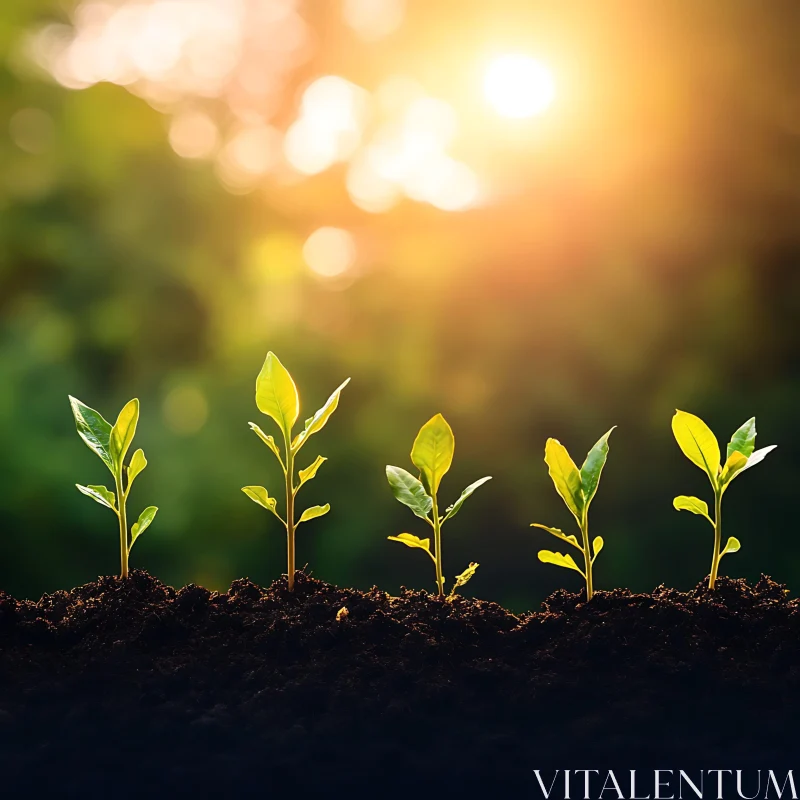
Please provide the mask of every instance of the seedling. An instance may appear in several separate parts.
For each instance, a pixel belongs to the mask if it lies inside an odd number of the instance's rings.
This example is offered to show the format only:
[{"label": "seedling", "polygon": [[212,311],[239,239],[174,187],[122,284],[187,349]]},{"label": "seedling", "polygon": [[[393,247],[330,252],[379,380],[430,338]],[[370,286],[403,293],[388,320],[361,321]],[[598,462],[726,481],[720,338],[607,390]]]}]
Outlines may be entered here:
[{"label": "seedling", "polygon": [[[468,497],[479,487],[492,478],[487,476],[469,485],[454,504],[448,507],[443,515],[439,514],[438,491],[442,477],[449,471],[454,456],[454,435],[449,425],[441,414],[437,414],[421,428],[412,447],[411,460],[420,472],[419,479],[400,467],[386,466],[387,478],[395,498],[411,509],[414,514],[427,522],[434,530],[434,549],[431,553],[429,538],[422,539],[410,533],[402,533],[397,536],[389,536],[388,540],[400,542],[409,547],[424,550],[434,563],[439,597],[444,597],[445,580],[443,576],[441,530],[442,525],[457,514]],[[477,563],[471,562],[469,567],[457,577],[450,596],[469,581],[478,567]]]},{"label": "seedling", "polygon": [[672,501],[675,509],[688,511],[704,517],[714,528],[714,547],[708,588],[714,590],[721,559],[725,554],[737,552],[741,546],[738,538],[730,537],[721,549],[721,504],[723,495],[733,479],[747,469],[761,462],[777,445],[773,445],[754,450],[756,434],[755,418],[751,418],[735,431],[727,446],[726,461],[722,465],[719,445],[712,431],[699,417],[678,409],[672,419],[672,429],[677,442],[685,456],[707,474],[713,488],[715,512],[712,520],[706,502],[692,496],[678,496]]},{"label": "seedling", "polygon": [[121,578],[128,577],[128,564],[130,552],[136,540],[151,524],[158,510],[154,505],[146,507],[128,534],[126,504],[131,487],[135,479],[148,464],[142,449],[137,449],[126,467],[124,460],[134,437],[139,417],[139,402],[137,398],[128,402],[121,411],[113,427],[95,410],[71,396],[69,398],[78,433],[90,449],[98,455],[114,477],[115,489],[114,493],[102,485],[76,485],[79,491],[116,513],[119,524],[121,563]]},{"label": "seedling", "polygon": [[598,440],[589,452],[579,471],[565,447],[556,439],[548,438],[545,448],[545,462],[548,466],[550,476],[557,491],[578,523],[581,536],[581,542],[573,535],[568,535],[559,529],[535,523],[531,526],[541,528],[579,550],[583,554],[584,569],[580,568],[571,555],[545,550],[539,552],[537,558],[541,561],[577,571],[585,578],[587,601],[592,599],[594,591],[593,582],[593,563],[605,543],[603,538],[597,535],[590,544],[588,529],[588,512],[590,504],[596,493],[602,471],[608,455],[608,439],[613,427]]},{"label": "seedling", "polygon": [[286,518],[281,517],[277,509],[277,499],[270,496],[266,489],[260,486],[247,486],[241,490],[252,500],[272,513],[285,527],[287,534],[287,573],[289,590],[293,592],[295,573],[295,532],[300,524],[322,516],[330,510],[330,504],[312,506],[303,511],[299,518],[295,520],[295,501],[299,489],[314,477],[320,467],[327,459],[319,455],[307,468],[300,469],[295,482],[295,461],[301,449],[311,436],[322,429],[338,406],[341,392],[350,379],[344,381],[313,416],[306,420],[304,429],[293,437],[292,432],[300,411],[299,394],[292,377],[275,354],[270,351],[256,380],[256,403],[259,410],[274,420],[281,432],[284,445],[282,453],[273,436],[265,434],[257,424],[250,422],[250,427],[267,446],[278,460],[284,474],[285,490]]}]

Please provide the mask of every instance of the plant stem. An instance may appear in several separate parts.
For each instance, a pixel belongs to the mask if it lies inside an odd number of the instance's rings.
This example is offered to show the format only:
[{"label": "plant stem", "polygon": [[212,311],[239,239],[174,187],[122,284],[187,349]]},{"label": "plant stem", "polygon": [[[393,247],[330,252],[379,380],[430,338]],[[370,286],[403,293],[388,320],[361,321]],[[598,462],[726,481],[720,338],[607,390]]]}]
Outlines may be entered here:
[{"label": "plant stem", "polygon": [[121,559],[121,566],[120,577],[124,579],[128,577],[128,539],[126,509],[126,498],[123,491],[122,468],[120,465],[119,471],[115,474],[115,484],[118,508],[117,515],[119,520]]},{"label": "plant stem", "polygon": [[587,594],[587,601],[591,600],[593,596],[592,554],[591,555],[588,531],[588,515],[584,512],[581,530],[583,541],[583,547],[585,563],[585,574]]},{"label": "plant stem", "polygon": [[295,533],[294,510],[294,494],[293,477],[294,455],[291,448],[290,438],[286,436],[286,517],[287,539],[287,567],[288,587],[289,591],[294,591],[295,567]]},{"label": "plant stem", "polygon": [[715,538],[711,569],[709,581],[709,587],[712,591],[715,587],[721,555],[721,504],[722,494],[720,490],[715,490],[715,507],[714,530]]},{"label": "plant stem", "polygon": [[435,493],[432,499],[432,505],[435,551],[436,578],[439,596],[444,598],[444,581],[442,567],[441,540],[441,524],[438,512],[438,502]]}]

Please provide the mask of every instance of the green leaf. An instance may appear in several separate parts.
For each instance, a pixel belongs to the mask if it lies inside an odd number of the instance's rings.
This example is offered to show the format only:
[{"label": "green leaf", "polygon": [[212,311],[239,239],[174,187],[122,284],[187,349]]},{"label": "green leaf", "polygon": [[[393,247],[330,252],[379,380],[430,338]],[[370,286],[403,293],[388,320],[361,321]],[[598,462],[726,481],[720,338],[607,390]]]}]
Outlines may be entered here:
[{"label": "green leaf", "polygon": [[548,466],[550,476],[558,493],[562,498],[571,512],[581,525],[584,502],[581,474],[565,448],[557,439],[548,438],[545,449],[545,462]]},{"label": "green leaf", "polygon": [[319,468],[327,459],[321,456],[317,456],[314,462],[308,467],[304,469],[300,469],[298,474],[299,474],[300,481],[295,491],[308,481],[314,478]]},{"label": "green leaf", "polygon": [[295,384],[291,376],[275,354],[270,351],[267,355],[256,382],[256,403],[259,410],[274,420],[284,433],[287,443],[291,438],[291,430],[299,415],[299,395]]},{"label": "green leaf", "polygon": [[562,530],[536,523],[532,523],[530,527],[536,527],[545,530],[558,538],[571,544],[580,550],[582,549],[578,542],[577,538],[573,535],[567,535]]},{"label": "green leaf", "polygon": [[749,458],[754,449],[756,434],[755,417],[752,417],[735,431],[727,447],[726,459],[730,458],[733,452],[740,452],[745,458]]},{"label": "green leaf", "polygon": [[734,537],[729,537],[720,555],[720,558],[725,555],[729,553],[734,553],[739,551],[741,547],[740,541]]},{"label": "green leaf", "polygon": [[112,457],[117,465],[121,465],[124,461],[125,456],[134,437],[139,417],[139,400],[134,398],[123,407],[112,429],[110,439],[110,450]]},{"label": "green leaf", "polygon": [[113,474],[114,470],[114,464],[110,449],[110,439],[112,427],[97,411],[87,406],[72,396],[68,396],[76,425],[77,431],[88,447],[99,456]]},{"label": "green leaf", "polygon": [[134,479],[144,470],[148,463],[145,457],[142,449],[137,449],[134,453],[129,464],[127,474],[127,491],[129,491]]},{"label": "green leaf", "polygon": [[719,480],[719,484],[724,490],[729,482],[740,472],[747,467],[748,458],[735,449],[730,455],[722,469]]},{"label": "green leaf", "polygon": [[593,539],[592,545],[593,555],[591,560],[594,561],[604,546],[604,541],[602,537],[598,536]]},{"label": "green leaf", "polygon": [[393,494],[396,499],[411,509],[414,514],[423,519],[428,520],[428,515],[432,508],[432,501],[422,484],[418,479],[405,470],[399,467],[387,465],[386,470],[386,475]]},{"label": "green leaf", "polygon": [[114,493],[109,490],[104,486],[93,485],[85,486],[76,484],[76,486],[81,493],[91,498],[100,504],[112,510],[116,511],[115,504],[116,499]]},{"label": "green leaf", "polygon": [[300,518],[297,523],[299,526],[299,524],[322,516],[329,512],[330,508],[330,504],[326,504],[322,506],[316,505],[308,508],[302,513]]},{"label": "green leaf", "polygon": [[674,497],[673,505],[676,510],[684,510],[705,517],[712,525],[714,524],[709,515],[708,505],[703,501],[698,498],[691,496],[683,496]]},{"label": "green leaf", "polygon": [[699,417],[683,411],[677,410],[672,419],[672,430],[679,447],[690,461],[707,473],[712,484],[716,490],[718,477],[720,470],[720,451],[718,443],[713,433]]},{"label": "green leaf", "polygon": [[390,536],[386,538],[391,541],[396,541],[404,544],[408,547],[422,549],[428,553],[433,559],[433,557],[430,551],[430,539],[428,538],[422,539],[410,533],[402,533],[397,536]]},{"label": "green leaf", "polygon": [[450,519],[456,515],[464,503],[473,493],[479,487],[490,480],[492,476],[487,476],[474,482],[464,489],[461,495],[458,499],[452,506],[448,508],[444,517],[443,521]]},{"label": "green leaf", "polygon": [[456,576],[454,584],[447,598],[452,598],[456,595],[457,590],[467,584],[475,574],[480,564],[476,562],[470,562],[469,566],[460,574]]},{"label": "green leaf", "polygon": [[308,438],[322,429],[338,406],[340,395],[342,391],[350,381],[348,377],[331,395],[323,406],[310,419],[306,421],[305,429],[297,436],[291,445],[297,452],[307,440]]},{"label": "green leaf", "polygon": [[567,554],[563,554],[546,550],[541,550],[538,554],[539,560],[544,563],[548,563],[574,570],[585,577],[584,573],[577,565],[572,557]]},{"label": "green leaf", "polygon": [[284,522],[277,512],[277,502],[276,498],[270,497],[266,489],[260,486],[248,486],[241,489],[251,500],[270,511],[282,522]]},{"label": "green leaf", "polygon": [[449,425],[441,414],[437,414],[422,426],[414,442],[411,453],[411,461],[420,470],[430,494],[434,497],[437,493],[442,478],[449,470],[452,463],[454,452],[454,435]]},{"label": "green leaf", "polygon": [[279,449],[275,441],[273,436],[265,434],[261,428],[256,423],[248,422],[249,426],[277,457],[282,466],[283,464],[283,460]]},{"label": "green leaf", "polygon": [[128,549],[129,554],[137,538],[149,527],[156,515],[158,508],[154,506],[149,506],[142,511],[137,522],[131,527],[131,540]]},{"label": "green leaf", "polygon": [[587,509],[596,492],[599,480],[609,452],[608,439],[615,426],[614,426],[601,437],[589,452],[580,470],[585,507]]}]

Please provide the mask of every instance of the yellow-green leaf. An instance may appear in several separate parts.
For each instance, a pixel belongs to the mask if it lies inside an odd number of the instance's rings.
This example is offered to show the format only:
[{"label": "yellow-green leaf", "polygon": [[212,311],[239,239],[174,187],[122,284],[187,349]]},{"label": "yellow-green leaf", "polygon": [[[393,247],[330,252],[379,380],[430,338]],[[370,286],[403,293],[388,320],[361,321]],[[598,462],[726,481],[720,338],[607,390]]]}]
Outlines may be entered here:
[{"label": "yellow-green leaf", "polygon": [[753,453],[756,436],[755,418],[753,416],[739,427],[734,433],[727,447],[726,459],[729,459],[733,452],[738,451],[747,459]]},{"label": "yellow-green leaf", "polygon": [[447,422],[441,414],[435,414],[420,430],[412,447],[411,456],[412,463],[419,469],[429,492],[432,496],[436,495],[442,478],[448,471],[452,463],[454,452],[454,436],[452,430]]},{"label": "yellow-green leaf", "polygon": [[684,455],[697,466],[707,473],[712,484],[716,489],[720,466],[720,449],[716,438],[711,430],[699,417],[683,411],[677,410],[672,420],[672,429],[676,440]]},{"label": "yellow-green leaf", "polygon": [[422,539],[410,533],[402,533],[397,536],[390,536],[386,538],[391,541],[396,541],[404,544],[408,547],[422,549],[432,556],[430,552],[430,539],[428,538]]},{"label": "yellow-green leaf", "polygon": [[542,550],[538,552],[538,557],[541,562],[556,565],[574,570],[583,575],[585,574],[577,565],[571,555],[546,550]]},{"label": "yellow-green leaf", "polygon": [[596,492],[602,471],[606,461],[609,449],[608,439],[615,426],[614,426],[601,437],[589,452],[580,470],[585,508],[588,507]]},{"label": "yellow-green leaf", "polygon": [[261,428],[256,423],[248,422],[249,426],[274,454],[283,466],[283,460],[279,449],[275,441],[273,436],[265,434]]},{"label": "yellow-green leaf", "polygon": [[129,554],[132,548],[134,543],[143,532],[149,527],[156,515],[158,508],[154,506],[148,506],[141,514],[137,522],[131,527],[131,540],[128,549]]},{"label": "yellow-green leaf", "polygon": [[557,491],[580,524],[584,507],[584,499],[581,474],[565,448],[557,439],[549,438],[546,443],[545,450],[545,462],[548,467],[549,473]]},{"label": "yellow-green leaf", "polygon": [[734,537],[730,537],[727,541],[725,546],[720,555],[720,557],[725,555],[729,553],[734,553],[740,550],[741,545],[738,539]]},{"label": "yellow-green leaf", "polygon": [[129,464],[127,474],[127,490],[129,490],[135,478],[144,470],[148,463],[145,457],[142,449],[137,449],[134,453]]},{"label": "yellow-green leaf", "polygon": [[582,549],[578,542],[576,536],[566,534],[560,529],[532,522],[531,527],[536,527],[545,530],[560,539],[571,544],[578,549]]},{"label": "yellow-green leaf", "polygon": [[282,430],[288,442],[291,438],[291,430],[299,415],[299,395],[295,384],[291,376],[275,354],[270,351],[267,355],[256,382],[256,404],[260,411],[274,420]]},{"label": "yellow-green leaf", "polygon": [[317,456],[314,462],[308,467],[304,469],[300,469],[298,474],[299,474],[300,481],[297,488],[298,489],[308,481],[314,478],[319,468],[327,459],[321,456]]},{"label": "yellow-green leaf", "polygon": [[684,510],[704,517],[714,524],[709,515],[708,505],[703,501],[698,498],[691,496],[676,496],[673,501],[673,505],[676,510]]},{"label": "yellow-green leaf", "polygon": [[307,422],[304,430],[297,436],[292,444],[293,447],[297,452],[308,439],[312,435],[320,431],[325,425],[338,406],[340,395],[342,391],[350,381],[348,377],[331,395],[326,402]]},{"label": "yellow-green leaf", "polygon": [[448,520],[455,516],[468,498],[473,494],[475,490],[490,480],[491,480],[491,476],[487,476],[474,482],[465,488],[456,502],[448,508],[444,517],[443,522]]},{"label": "yellow-green leaf", "polygon": [[592,563],[604,546],[604,541],[602,537],[598,536],[593,539],[592,546],[593,554],[592,559]]},{"label": "yellow-green leaf", "polygon": [[134,398],[123,407],[112,429],[110,439],[110,448],[113,459],[118,466],[122,464],[128,449],[134,437],[139,417],[139,400]]},{"label": "yellow-green leaf", "polygon": [[454,584],[448,596],[451,600],[456,595],[457,590],[467,584],[475,574],[480,565],[476,562],[470,562],[468,567],[463,572],[456,576]]},{"label": "yellow-green leaf", "polygon": [[112,427],[102,416],[99,412],[85,405],[75,397],[69,396],[69,401],[76,425],[77,432],[89,448],[99,456],[111,472],[114,473],[114,463],[110,448],[110,439]]},{"label": "yellow-green leaf", "polygon": [[270,497],[266,489],[260,486],[248,486],[241,489],[253,501],[264,508],[270,511],[283,522],[277,511],[277,502],[276,498]]},{"label": "yellow-green leaf", "polygon": [[386,476],[393,494],[397,500],[411,509],[414,514],[423,519],[430,521],[428,517],[432,507],[432,501],[421,482],[407,471],[399,467],[387,465],[386,470]]},{"label": "yellow-green leaf", "polygon": [[115,494],[109,490],[104,486],[93,485],[85,486],[76,484],[76,486],[81,493],[91,498],[100,504],[112,510],[115,510]]},{"label": "yellow-green leaf", "polygon": [[330,509],[330,504],[326,504],[322,506],[316,505],[306,509],[302,514],[297,524],[311,520],[325,515]]},{"label": "yellow-green leaf", "polygon": [[733,450],[722,469],[719,481],[720,486],[724,489],[731,480],[740,472],[747,467],[748,461],[747,457],[737,450]]}]

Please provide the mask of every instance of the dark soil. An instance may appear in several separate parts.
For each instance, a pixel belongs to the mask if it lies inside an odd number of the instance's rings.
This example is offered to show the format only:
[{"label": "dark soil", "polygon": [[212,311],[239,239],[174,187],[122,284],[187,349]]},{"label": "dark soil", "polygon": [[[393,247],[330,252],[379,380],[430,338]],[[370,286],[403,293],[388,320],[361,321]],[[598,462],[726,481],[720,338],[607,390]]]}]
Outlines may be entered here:
[{"label": "dark soil", "polygon": [[340,790],[382,798],[406,789],[416,797],[454,798],[514,787],[534,798],[534,768],[797,768],[796,738],[800,693],[800,602],[765,576],[753,588],[741,580],[721,579],[713,595],[702,585],[686,594],[659,586],[651,595],[600,591],[588,605],[581,596],[557,591],[540,611],[516,617],[494,603],[462,598],[447,603],[424,592],[404,591],[400,597],[337,588],[300,573],[294,595],[282,579],[266,590],[241,579],[222,595],[191,585],[178,591],[137,570],[126,581],[114,577],[24,603],[0,592],[0,781],[6,797],[29,797],[48,785],[60,797],[185,796],[342,796]]}]

